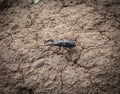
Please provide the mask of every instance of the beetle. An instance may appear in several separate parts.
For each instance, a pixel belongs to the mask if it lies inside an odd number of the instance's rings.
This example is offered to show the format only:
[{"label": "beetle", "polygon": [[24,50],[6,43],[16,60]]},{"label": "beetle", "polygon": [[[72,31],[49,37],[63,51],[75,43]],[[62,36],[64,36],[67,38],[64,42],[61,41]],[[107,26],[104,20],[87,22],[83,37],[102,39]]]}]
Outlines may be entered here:
[{"label": "beetle", "polygon": [[[71,41],[67,39],[62,39],[58,40],[54,39],[50,39],[46,41],[43,43],[47,45],[45,46],[59,46],[61,49],[61,47],[65,47],[70,49],[71,48],[76,47],[76,46],[75,42]],[[48,42],[51,42],[49,45]]]}]

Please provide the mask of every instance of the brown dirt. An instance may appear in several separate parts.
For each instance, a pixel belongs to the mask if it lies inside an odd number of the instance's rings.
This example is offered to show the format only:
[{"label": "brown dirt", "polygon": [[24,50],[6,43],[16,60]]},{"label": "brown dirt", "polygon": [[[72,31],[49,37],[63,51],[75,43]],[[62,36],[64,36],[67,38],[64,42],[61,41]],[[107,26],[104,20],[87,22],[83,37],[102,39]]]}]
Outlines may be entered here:
[{"label": "brown dirt", "polygon": [[[120,5],[115,3],[111,3],[107,4],[103,2],[96,5],[88,3],[84,3],[83,0],[76,2],[78,1],[69,0],[65,2],[66,7],[62,7],[62,3],[58,0],[49,0],[47,1],[43,0],[39,2],[41,3],[35,5],[30,2],[25,1],[19,2],[14,3],[11,7],[4,10],[0,12],[0,94],[119,94],[120,88],[120,15]],[[69,52],[63,49],[63,53],[59,52],[55,52],[59,47],[47,47],[43,45],[45,40],[50,38],[61,39],[70,39],[76,42],[77,46],[78,47],[74,48]]]}]

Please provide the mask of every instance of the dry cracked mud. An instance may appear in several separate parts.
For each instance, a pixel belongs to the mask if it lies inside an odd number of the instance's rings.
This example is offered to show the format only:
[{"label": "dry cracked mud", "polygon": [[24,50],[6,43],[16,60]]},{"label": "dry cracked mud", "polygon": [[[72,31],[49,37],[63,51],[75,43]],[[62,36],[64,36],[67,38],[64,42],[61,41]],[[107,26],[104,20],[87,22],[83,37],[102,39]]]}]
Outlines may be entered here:
[{"label": "dry cracked mud", "polygon": [[[120,15],[120,3],[114,3],[120,0],[115,0],[111,3],[112,0],[102,0],[99,3],[98,0],[86,0],[90,2],[84,2],[84,0],[42,0],[37,4],[35,5],[30,2],[30,0],[26,1],[18,0],[10,7],[0,11],[0,94],[119,94],[120,90]],[[44,41],[51,38],[58,39],[69,39],[76,42],[77,46],[69,51],[63,49],[57,52],[56,51],[60,48],[56,47],[52,47],[44,46]],[[92,2],[94,1],[98,2],[97,4]]]}]

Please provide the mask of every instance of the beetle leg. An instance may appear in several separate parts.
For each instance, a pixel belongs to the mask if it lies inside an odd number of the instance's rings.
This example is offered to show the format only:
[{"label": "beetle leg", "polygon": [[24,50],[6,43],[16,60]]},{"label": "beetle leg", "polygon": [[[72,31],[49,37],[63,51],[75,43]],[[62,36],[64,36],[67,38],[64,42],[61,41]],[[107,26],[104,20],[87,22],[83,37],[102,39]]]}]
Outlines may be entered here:
[{"label": "beetle leg", "polygon": [[48,44],[46,43],[51,42],[52,42],[52,39],[48,39],[50,40],[46,40],[44,43],[45,46],[53,46],[53,44],[52,43]]},{"label": "beetle leg", "polygon": [[52,44],[45,44],[45,46],[55,46]]},{"label": "beetle leg", "polygon": [[56,52],[59,52],[61,49],[60,45],[59,48]]},{"label": "beetle leg", "polygon": [[67,47],[63,47],[64,49],[68,51],[69,49]]},{"label": "beetle leg", "polygon": [[60,45],[59,48],[54,51],[54,53],[60,54],[59,53],[59,52],[61,49]]},{"label": "beetle leg", "polygon": [[59,50],[61,50],[61,47],[59,45]]},{"label": "beetle leg", "polygon": [[53,40],[54,39],[50,39],[48,40],[47,40],[43,43],[46,43]]}]

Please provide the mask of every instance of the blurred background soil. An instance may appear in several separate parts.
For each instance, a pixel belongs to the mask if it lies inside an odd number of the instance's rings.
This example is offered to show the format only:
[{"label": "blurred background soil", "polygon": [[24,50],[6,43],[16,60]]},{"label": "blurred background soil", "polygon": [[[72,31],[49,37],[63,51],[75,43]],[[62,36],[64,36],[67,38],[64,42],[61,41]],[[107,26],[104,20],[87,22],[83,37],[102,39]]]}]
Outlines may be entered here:
[{"label": "blurred background soil", "polygon": [[[0,94],[119,94],[120,90],[120,0],[40,0],[39,4],[35,4],[30,0],[0,0],[0,63]],[[58,39],[69,39],[76,42],[77,46],[69,51],[63,49],[57,52],[56,51],[60,48],[56,47],[52,47],[44,46],[44,41],[51,38]]]}]

